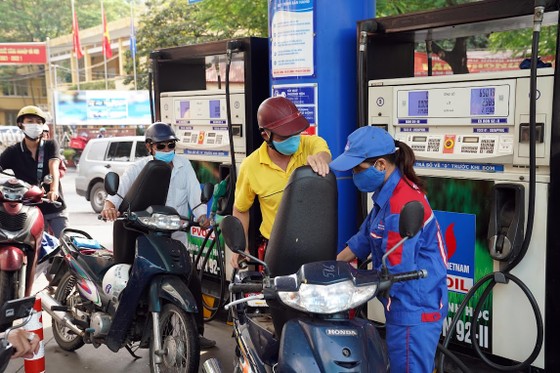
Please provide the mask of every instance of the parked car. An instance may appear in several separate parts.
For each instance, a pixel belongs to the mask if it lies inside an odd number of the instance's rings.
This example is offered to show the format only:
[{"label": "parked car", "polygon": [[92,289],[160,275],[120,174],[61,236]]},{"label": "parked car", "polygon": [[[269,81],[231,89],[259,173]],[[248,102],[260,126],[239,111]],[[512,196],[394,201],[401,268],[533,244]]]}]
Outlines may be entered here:
[{"label": "parked car", "polygon": [[80,157],[80,162],[78,166],[78,176],[76,177],[75,186],[77,194],[86,198],[90,203],[94,211],[97,213],[101,212],[107,194],[103,184],[105,175],[110,171],[117,172],[121,177],[128,165],[143,157],[150,155],[145,146],[144,136],[127,136],[125,137],[117,137],[93,139],[88,142]]}]

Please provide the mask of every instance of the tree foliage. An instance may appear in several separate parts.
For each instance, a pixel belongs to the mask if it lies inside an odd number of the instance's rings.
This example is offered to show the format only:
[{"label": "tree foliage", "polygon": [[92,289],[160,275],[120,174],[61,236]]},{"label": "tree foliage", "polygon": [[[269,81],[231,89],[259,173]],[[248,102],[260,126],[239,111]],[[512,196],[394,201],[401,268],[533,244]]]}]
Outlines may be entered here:
[{"label": "tree foliage", "polygon": [[[189,45],[244,36],[267,36],[267,0],[205,0],[199,3],[190,5],[184,0],[154,0],[146,3],[145,11],[140,17],[140,26],[137,32],[137,77],[138,88],[147,88],[147,73],[150,63],[149,56],[152,51],[165,48]],[[130,57],[125,66],[128,76],[124,83],[129,83],[132,79],[133,66]]]}]

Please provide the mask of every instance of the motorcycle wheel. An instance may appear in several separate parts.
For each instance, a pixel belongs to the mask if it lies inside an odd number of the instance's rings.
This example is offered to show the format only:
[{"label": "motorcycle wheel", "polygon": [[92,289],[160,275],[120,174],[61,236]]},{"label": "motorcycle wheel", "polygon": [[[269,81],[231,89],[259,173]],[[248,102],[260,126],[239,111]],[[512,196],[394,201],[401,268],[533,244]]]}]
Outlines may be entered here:
[{"label": "motorcycle wheel", "polygon": [[[18,271],[12,271],[8,272],[6,271],[0,271],[0,305],[4,304],[10,300],[16,299],[16,287],[18,276]],[[11,324],[9,323],[4,325],[0,325],[0,332],[11,326]]]},{"label": "motorcycle wheel", "polygon": [[173,304],[168,303],[164,305],[159,320],[161,336],[162,364],[155,364],[155,353],[153,339],[150,342],[150,367],[152,373],[182,372],[193,373],[198,372],[200,356],[200,347],[194,315],[190,314]]},{"label": "motorcycle wheel", "polygon": [[[84,342],[81,336],[77,335],[62,324],[53,320],[53,328],[52,326],[53,335],[57,343],[63,350],[70,351],[75,351],[84,345]],[[76,287],[76,278],[69,272],[64,275],[57,288],[54,297],[61,305],[68,305],[68,298],[78,291]]]}]

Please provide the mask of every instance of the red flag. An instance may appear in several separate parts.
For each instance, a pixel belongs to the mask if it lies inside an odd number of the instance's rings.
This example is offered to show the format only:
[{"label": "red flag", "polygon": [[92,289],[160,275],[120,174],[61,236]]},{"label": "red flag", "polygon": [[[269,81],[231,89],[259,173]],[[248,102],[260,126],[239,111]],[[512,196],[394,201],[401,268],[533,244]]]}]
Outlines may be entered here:
[{"label": "red flag", "polygon": [[72,30],[73,36],[73,50],[77,57],[79,59],[83,57],[82,49],[80,44],[79,33],[79,29],[77,15],[75,11],[73,14]]},{"label": "red flag", "polygon": [[102,43],[103,53],[107,59],[112,57],[112,52],[111,48],[110,39],[107,27],[107,23],[105,13],[103,7],[102,10],[102,14],[103,34],[103,38]]}]

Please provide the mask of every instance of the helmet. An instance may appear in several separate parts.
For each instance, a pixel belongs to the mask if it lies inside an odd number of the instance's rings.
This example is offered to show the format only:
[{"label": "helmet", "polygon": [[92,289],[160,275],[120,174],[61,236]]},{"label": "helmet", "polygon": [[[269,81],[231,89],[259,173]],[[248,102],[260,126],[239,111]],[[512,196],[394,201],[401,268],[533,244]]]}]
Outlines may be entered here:
[{"label": "helmet", "polygon": [[105,274],[102,282],[103,288],[103,292],[108,295],[118,300],[119,296],[122,291],[126,286],[129,279],[129,273],[131,268],[131,264],[116,264],[109,268]]},{"label": "helmet", "polygon": [[18,113],[16,121],[18,123],[22,123],[23,121],[23,117],[26,115],[34,115],[40,117],[42,121],[42,123],[45,123],[47,118],[46,114],[39,107],[31,105],[21,108]]},{"label": "helmet", "polygon": [[277,96],[269,98],[262,102],[258,109],[257,116],[257,120],[260,127],[269,130],[273,133],[283,137],[292,136],[301,132],[309,127],[309,123],[290,100],[281,96]]},{"label": "helmet", "polygon": [[46,133],[50,132],[50,128],[49,128],[48,124],[45,123],[43,126],[43,132],[48,132]]},{"label": "helmet", "polygon": [[178,140],[171,126],[165,123],[161,122],[155,122],[148,127],[145,132],[145,137],[146,143],[154,143],[173,140],[177,141]]},{"label": "helmet", "polygon": [[102,126],[99,130],[99,132],[106,132],[106,129],[103,127]]}]

